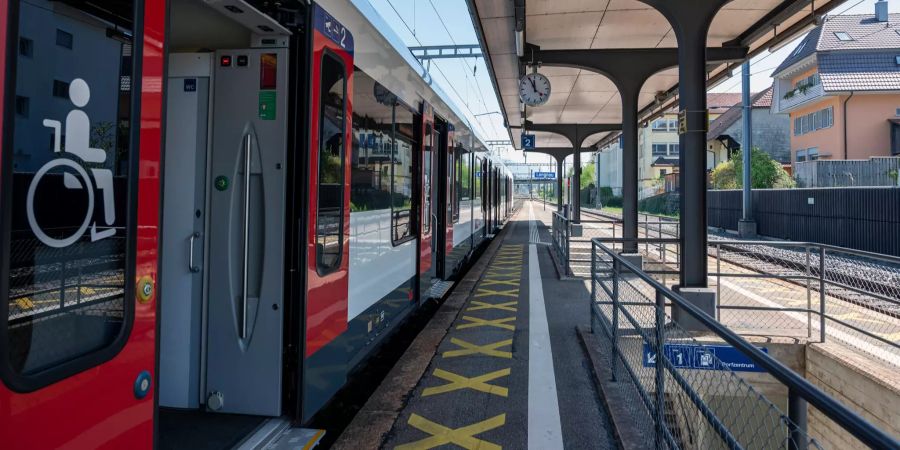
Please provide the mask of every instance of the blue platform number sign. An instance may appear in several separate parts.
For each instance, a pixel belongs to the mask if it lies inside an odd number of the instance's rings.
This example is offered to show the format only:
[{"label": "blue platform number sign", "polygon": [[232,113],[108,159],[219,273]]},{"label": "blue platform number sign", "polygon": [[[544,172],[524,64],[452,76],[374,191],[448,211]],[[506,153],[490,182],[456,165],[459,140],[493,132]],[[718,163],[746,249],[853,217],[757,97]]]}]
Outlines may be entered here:
[{"label": "blue platform number sign", "polygon": [[527,150],[531,150],[535,149],[536,140],[535,135],[531,134],[522,134],[521,141],[522,149]]},{"label": "blue platform number sign", "polygon": [[343,49],[352,54],[354,49],[354,44],[353,37],[349,30],[321,7],[317,5],[315,7],[315,18],[314,16],[315,29],[327,37],[338,45]]},{"label": "blue platform number sign", "polygon": [[[722,345],[676,344],[665,344],[663,350],[665,357],[673,367],[682,369],[705,370],[723,370],[727,368],[735,372],[764,372],[765,370],[757,366],[754,361],[732,346]],[[642,362],[644,367],[655,367],[660,360],[656,350],[646,343],[643,346],[643,355]],[[760,347],[761,352],[768,353],[767,348]]]}]

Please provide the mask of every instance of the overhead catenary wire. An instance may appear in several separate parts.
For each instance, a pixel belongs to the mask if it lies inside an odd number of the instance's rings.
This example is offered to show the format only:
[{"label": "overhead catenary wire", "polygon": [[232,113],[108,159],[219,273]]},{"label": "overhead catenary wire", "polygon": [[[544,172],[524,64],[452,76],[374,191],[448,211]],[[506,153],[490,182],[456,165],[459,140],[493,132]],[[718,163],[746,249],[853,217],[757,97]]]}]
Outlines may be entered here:
[{"label": "overhead catenary wire", "polygon": [[[443,28],[454,45],[458,45],[454,38],[452,33],[432,0],[429,0],[429,4],[436,15]],[[488,110],[487,106],[484,102],[484,98],[486,98],[483,92],[480,84],[475,76],[477,69],[477,59],[473,66],[471,67],[473,75],[473,81],[478,91],[480,103],[486,112]],[[470,67],[466,59],[464,58],[461,60],[468,70]],[[496,123],[491,121],[492,128],[496,131]],[[465,74],[468,80],[468,73]],[[488,57],[486,54],[484,57]],[[502,132],[497,134],[502,134]]]},{"label": "overhead catenary wire", "polygon": [[[474,112],[466,101],[464,96],[460,93],[440,66],[436,60],[433,64],[451,90],[463,104],[470,114],[474,117],[475,113]],[[421,46],[423,45],[421,41],[415,33],[413,27],[405,20],[391,0],[385,0],[390,7],[406,28],[412,35],[417,44]],[[486,129],[478,120],[474,120],[476,126],[486,135],[488,134]]]}]

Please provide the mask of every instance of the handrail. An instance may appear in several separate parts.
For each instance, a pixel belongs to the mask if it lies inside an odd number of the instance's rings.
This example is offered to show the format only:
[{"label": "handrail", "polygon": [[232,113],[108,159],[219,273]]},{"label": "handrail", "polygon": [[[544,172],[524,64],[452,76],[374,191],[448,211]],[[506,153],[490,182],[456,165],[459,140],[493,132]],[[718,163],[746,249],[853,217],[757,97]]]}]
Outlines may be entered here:
[{"label": "handrail", "polygon": [[900,449],[900,442],[835,400],[823,391],[783,364],[763,352],[707,314],[681,296],[655,280],[640,269],[601,243],[600,239],[594,238],[591,244],[598,246],[618,263],[645,282],[726,342],[733,346],[805,400],[852,434],[863,443],[877,449]]}]

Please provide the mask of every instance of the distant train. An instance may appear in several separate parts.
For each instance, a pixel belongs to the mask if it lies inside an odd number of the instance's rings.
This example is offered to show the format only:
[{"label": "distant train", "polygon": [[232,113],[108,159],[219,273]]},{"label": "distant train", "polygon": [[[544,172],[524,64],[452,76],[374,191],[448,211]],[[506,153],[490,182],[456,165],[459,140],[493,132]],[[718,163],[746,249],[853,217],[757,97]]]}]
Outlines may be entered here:
[{"label": "distant train", "polygon": [[186,436],[235,428],[227,420],[238,417],[287,417],[295,423],[307,423],[346,383],[349,374],[378,349],[379,342],[429,297],[441,297],[471,255],[513,212],[513,176],[500,160],[492,157],[465,120],[365,0],[330,0],[312,4],[297,0],[125,0],[107,1],[0,0],[3,61],[3,139],[0,166],[0,294],[4,295],[0,328],[0,440],[2,448],[152,448],[172,425],[191,430]]}]

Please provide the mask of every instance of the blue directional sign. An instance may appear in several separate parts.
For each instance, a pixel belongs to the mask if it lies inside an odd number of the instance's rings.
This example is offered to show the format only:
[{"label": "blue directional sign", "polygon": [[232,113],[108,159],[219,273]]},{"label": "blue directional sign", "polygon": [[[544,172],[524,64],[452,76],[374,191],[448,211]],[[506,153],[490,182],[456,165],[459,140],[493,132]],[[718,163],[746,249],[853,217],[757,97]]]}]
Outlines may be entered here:
[{"label": "blue directional sign", "polygon": [[555,172],[534,172],[533,174],[533,178],[536,179],[555,179],[556,175]]},{"label": "blue directional sign", "polygon": [[523,150],[531,150],[535,149],[536,141],[535,135],[531,134],[524,134],[524,132],[521,136],[521,144]]},{"label": "blue directional sign", "polygon": [[[722,345],[676,344],[664,344],[663,352],[673,367],[678,368],[700,370],[725,370],[726,367],[735,372],[764,372],[765,370],[759,367],[749,358],[732,346]],[[655,367],[658,360],[658,355],[655,349],[645,343],[643,347],[643,355],[642,362],[644,367]],[[768,353],[767,348],[759,347],[761,351]]]}]

